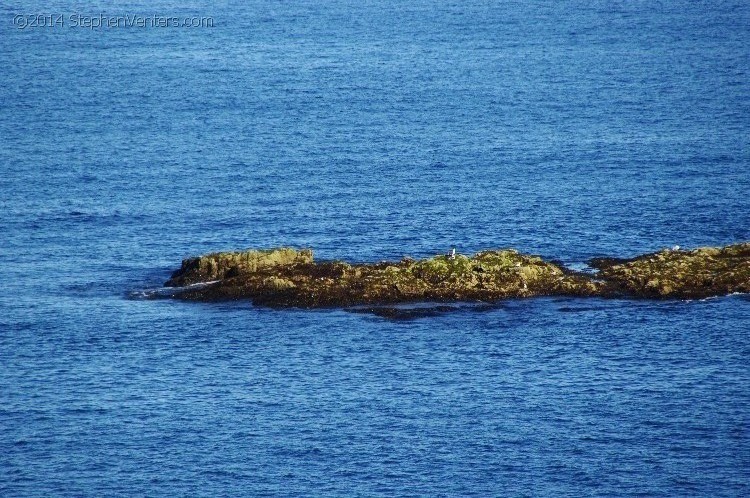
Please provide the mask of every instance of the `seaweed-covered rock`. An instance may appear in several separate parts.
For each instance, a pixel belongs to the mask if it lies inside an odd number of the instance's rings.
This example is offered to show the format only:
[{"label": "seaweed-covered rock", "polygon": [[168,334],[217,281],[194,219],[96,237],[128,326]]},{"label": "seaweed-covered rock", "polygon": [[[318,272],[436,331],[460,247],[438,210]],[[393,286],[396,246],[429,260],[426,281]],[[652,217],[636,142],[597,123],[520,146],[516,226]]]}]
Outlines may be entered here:
[{"label": "seaweed-covered rock", "polygon": [[686,251],[666,249],[655,253],[648,254],[625,260],[599,258],[590,262],[591,266],[600,269],[599,278],[607,282],[613,291],[628,296],[647,298],[700,298],[723,295],[738,292],[750,292],[750,242],[718,248],[709,247]]},{"label": "seaweed-covered rock", "polygon": [[301,263],[313,263],[313,253],[310,249],[298,250],[287,248],[277,248],[268,250],[250,250],[242,252],[229,252],[215,253],[183,260],[180,269],[174,272],[165,285],[169,287],[185,286],[197,283],[223,279],[236,276],[245,273],[252,273],[264,268],[291,265]]},{"label": "seaweed-covered rock", "polygon": [[167,286],[180,286],[198,282],[218,281],[204,286],[182,290],[175,294],[178,298],[203,301],[249,299],[257,304],[278,307],[341,307],[387,305],[414,302],[496,301],[507,298],[542,296],[585,296],[647,298],[695,298],[723,295],[735,292],[750,292],[750,242],[721,248],[703,248],[690,251],[667,250],[630,259],[600,258],[589,263],[600,270],[597,274],[575,273],[555,263],[510,249],[479,252],[472,256],[438,256],[422,260],[405,258],[400,261],[355,265],[337,261],[314,263],[310,250],[280,249],[213,254],[183,261],[182,268],[174,273]]},{"label": "seaweed-covered rock", "polygon": [[[217,283],[197,289],[190,289],[178,294],[180,298],[198,300],[251,299],[254,303],[269,306],[322,307],[385,304],[422,301],[457,301],[476,300],[491,301],[512,297],[526,297],[544,295],[592,295],[599,291],[601,284],[587,277],[567,272],[561,267],[535,256],[521,254],[514,250],[480,252],[471,257],[460,255],[454,257],[440,256],[418,261],[406,258],[398,262],[352,265],[339,261],[315,263],[290,257],[291,264],[257,264],[251,269],[247,264],[237,271],[233,264],[218,265],[212,262],[214,256],[205,257],[210,271],[193,271],[196,263],[188,259],[188,275],[197,276],[204,280],[221,279]],[[168,284],[186,282],[181,274],[169,280]],[[222,259],[231,262],[244,258],[223,254]]]}]

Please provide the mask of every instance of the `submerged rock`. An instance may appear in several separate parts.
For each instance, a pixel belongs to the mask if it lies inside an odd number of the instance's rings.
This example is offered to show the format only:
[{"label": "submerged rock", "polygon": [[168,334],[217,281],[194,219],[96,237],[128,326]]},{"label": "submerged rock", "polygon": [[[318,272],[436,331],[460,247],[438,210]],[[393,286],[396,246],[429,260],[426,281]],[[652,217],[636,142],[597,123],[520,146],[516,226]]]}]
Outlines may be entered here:
[{"label": "submerged rock", "polygon": [[350,264],[338,261],[314,262],[312,251],[285,248],[235,253],[219,253],[186,260],[167,282],[166,286],[181,286],[214,280],[218,282],[195,288],[184,289],[175,294],[177,298],[202,301],[251,299],[255,304],[278,307],[341,307],[387,305],[416,302],[496,301],[508,298],[550,296],[664,298],[695,298],[750,291],[750,243],[721,248],[706,248],[689,251],[667,250],[627,260],[599,258],[590,264],[601,271],[595,274],[573,272],[556,263],[510,249],[485,251],[473,255],[439,256],[422,260],[405,258],[398,262],[382,262],[370,264]]}]

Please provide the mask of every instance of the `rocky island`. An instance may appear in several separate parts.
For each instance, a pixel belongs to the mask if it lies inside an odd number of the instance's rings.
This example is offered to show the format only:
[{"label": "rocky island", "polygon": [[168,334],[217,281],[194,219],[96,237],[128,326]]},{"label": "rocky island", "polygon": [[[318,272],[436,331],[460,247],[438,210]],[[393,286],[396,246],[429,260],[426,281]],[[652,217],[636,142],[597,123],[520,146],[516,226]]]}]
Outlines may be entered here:
[{"label": "rocky island", "polygon": [[249,299],[256,305],[307,308],[364,306],[424,302],[495,302],[503,299],[542,296],[613,297],[660,299],[688,299],[750,292],[750,242],[719,248],[702,248],[691,250],[667,249],[629,259],[597,258],[588,263],[598,271],[586,273],[569,270],[560,264],[510,249],[482,251],[472,255],[441,255],[422,260],[406,258],[399,261],[364,264],[351,264],[340,261],[314,262],[312,250],[286,248],[217,253],[186,259],[164,286],[175,288],[174,297],[187,300],[208,301]]}]

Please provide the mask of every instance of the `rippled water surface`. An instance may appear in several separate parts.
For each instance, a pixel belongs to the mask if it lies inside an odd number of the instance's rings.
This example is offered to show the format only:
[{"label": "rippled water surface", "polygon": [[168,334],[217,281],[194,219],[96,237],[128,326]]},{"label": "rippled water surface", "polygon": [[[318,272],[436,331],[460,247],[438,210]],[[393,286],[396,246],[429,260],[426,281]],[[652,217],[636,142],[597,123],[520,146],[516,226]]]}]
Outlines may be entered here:
[{"label": "rippled water surface", "polygon": [[[578,266],[595,255],[629,256],[677,244],[688,247],[750,241],[750,8],[746,2],[293,2],[223,2],[201,11],[193,2],[99,2],[77,12],[64,2],[0,6],[0,269],[0,496],[133,496],[148,495],[747,496],[750,492],[750,298],[742,295],[688,302],[551,299],[518,300],[402,321],[339,310],[266,310],[247,303],[201,304],[138,299],[144,290],[158,288],[183,257],[209,251],[282,245],[314,247],[317,257],[366,261],[510,246]],[[14,28],[15,14],[51,13],[212,16],[214,28]]]}]

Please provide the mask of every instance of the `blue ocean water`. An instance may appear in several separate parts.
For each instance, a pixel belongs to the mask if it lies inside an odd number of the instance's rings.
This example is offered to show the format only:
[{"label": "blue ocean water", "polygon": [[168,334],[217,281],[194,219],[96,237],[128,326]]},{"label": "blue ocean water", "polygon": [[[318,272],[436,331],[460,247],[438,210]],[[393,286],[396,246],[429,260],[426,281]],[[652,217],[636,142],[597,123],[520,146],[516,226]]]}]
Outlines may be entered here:
[{"label": "blue ocean water", "polygon": [[[285,496],[292,495],[475,496],[745,496],[750,495],[750,298],[743,296],[684,302],[554,299],[511,301],[482,312],[467,310],[403,322],[338,310],[268,310],[246,303],[200,304],[136,298],[145,290],[159,287],[183,257],[211,251],[282,245],[314,247],[317,257],[359,261],[428,256],[455,246],[462,253],[507,246],[576,264],[598,255],[629,256],[677,244],[688,247],[750,241],[750,3],[739,1],[695,2],[483,2],[369,1],[219,2],[207,9],[194,2],[92,2],[81,12],[66,3],[33,1],[0,6],[0,433],[0,496]],[[14,27],[15,15],[74,15],[211,16],[213,28]]]}]

